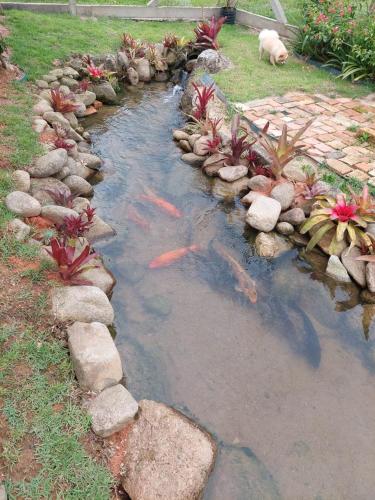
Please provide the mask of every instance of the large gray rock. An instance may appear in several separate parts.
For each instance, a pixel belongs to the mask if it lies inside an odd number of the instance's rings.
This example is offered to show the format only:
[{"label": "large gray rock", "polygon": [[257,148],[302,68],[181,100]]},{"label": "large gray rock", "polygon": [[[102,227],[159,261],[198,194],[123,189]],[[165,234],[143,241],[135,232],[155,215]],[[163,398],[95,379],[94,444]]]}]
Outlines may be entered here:
[{"label": "large gray rock", "polygon": [[73,159],[74,158],[69,158],[68,161],[67,165],[68,169],[67,175],[64,176],[63,179],[65,178],[69,175],[73,175],[78,176],[86,180],[91,178],[96,174],[96,170],[87,167],[82,161]]},{"label": "large gray rock", "polygon": [[7,500],[8,497],[7,494],[5,487],[5,485],[1,483],[0,484],[0,500]]},{"label": "large gray rock", "polygon": [[37,134],[41,134],[45,129],[49,127],[48,123],[43,119],[40,116],[39,118],[35,117],[32,122],[32,128]]},{"label": "large gray rock", "polygon": [[44,205],[41,211],[41,215],[46,218],[57,224],[62,224],[65,217],[75,216],[78,217],[78,213],[74,210],[66,207],[54,205]]},{"label": "large gray rock", "polygon": [[120,356],[109,331],[107,327],[99,322],[86,323],[77,321],[67,328],[69,349],[75,373],[80,386],[83,390],[99,391],[115,385],[121,380],[123,373]]},{"label": "large gray rock", "polygon": [[82,152],[78,153],[78,159],[83,162],[86,166],[92,169],[96,169],[96,170],[100,169],[100,168],[102,164],[102,160],[97,156],[93,154],[87,153],[80,153]]},{"label": "large gray rock", "polygon": [[42,99],[34,105],[32,109],[33,113],[37,115],[42,116],[47,112],[53,112],[53,109],[50,102],[48,100]]},{"label": "large gray rock", "polygon": [[201,156],[194,153],[186,153],[181,156],[182,161],[192,166],[199,167],[202,165],[205,160],[206,156]]},{"label": "large gray rock", "polygon": [[139,77],[137,72],[136,71],[133,67],[129,67],[126,72],[127,74],[128,79],[131,85],[134,86],[138,85],[139,81]]},{"label": "large gray rock", "polygon": [[280,222],[287,222],[295,226],[299,225],[303,222],[305,221],[305,214],[302,208],[297,207],[289,210],[285,212],[280,215]]},{"label": "large gray rock", "polygon": [[101,261],[97,259],[93,259],[90,263],[90,265],[94,265],[97,267],[89,268],[80,274],[80,278],[95,286],[99,288],[103,291],[108,295],[111,293],[116,283],[116,280],[111,272],[107,270]]},{"label": "large gray rock", "polygon": [[250,206],[255,200],[257,198],[260,196],[263,196],[261,192],[255,191],[250,191],[250,192],[245,195],[245,196],[241,198],[241,203],[243,203],[245,205]]},{"label": "large gray rock", "polygon": [[246,176],[248,172],[248,168],[247,167],[242,165],[237,165],[239,166],[226,166],[221,168],[218,172],[220,178],[228,182],[233,182]]},{"label": "large gray rock", "polygon": [[72,193],[83,196],[92,196],[93,192],[93,188],[91,184],[81,177],[77,175],[69,175],[62,180],[69,188]]},{"label": "large gray rock", "polygon": [[73,200],[73,204],[72,208],[77,212],[80,213],[90,206],[90,201],[86,198],[81,197],[77,197]]},{"label": "large gray rock", "polygon": [[31,230],[31,227],[23,222],[22,220],[15,218],[17,219],[14,219],[9,222],[7,227],[9,232],[11,232],[16,240],[20,241],[24,241],[29,235]]},{"label": "large gray rock", "polygon": [[129,497],[135,500],[193,500],[201,498],[202,493],[215,460],[216,446],[210,436],[182,414],[163,404],[152,401],[144,400],[139,403],[140,411],[139,416],[130,427],[127,436],[123,459],[123,471],[122,484]]},{"label": "large gray rock", "polygon": [[253,177],[248,181],[248,185],[251,190],[262,192],[268,192],[270,189],[272,184],[271,179],[265,176],[261,175],[257,175]]},{"label": "large gray rock", "polygon": [[276,185],[272,190],[269,197],[276,199],[280,203],[282,211],[287,210],[292,204],[294,200],[295,194],[294,185],[288,182],[284,182]]},{"label": "large gray rock", "polygon": [[189,139],[189,135],[187,132],[178,129],[173,131],[173,139],[177,141],[185,140],[188,141]]},{"label": "large gray rock", "polygon": [[306,180],[306,176],[307,170],[313,173],[317,173],[316,163],[312,160],[304,156],[297,156],[286,165],[283,170],[283,175],[288,179],[292,181],[303,182]]},{"label": "large gray rock", "polygon": [[139,81],[144,82],[148,82],[151,80],[151,76],[150,63],[146,58],[140,58],[142,59],[137,59],[135,62],[135,69],[138,74],[139,80]]},{"label": "large gray rock", "polygon": [[212,186],[212,192],[215,197],[222,199],[233,199],[238,196],[245,194],[248,190],[248,184],[247,186],[248,178],[244,177],[236,181],[229,183],[215,176]]},{"label": "large gray rock", "polygon": [[232,66],[228,58],[224,56],[221,52],[215,50],[207,49],[200,53],[197,59],[196,66],[210,74],[217,73],[223,69],[227,69]]},{"label": "large gray rock", "polygon": [[334,255],[331,255],[328,261],[326,270],[326,274],[337,281],[342,282],[349,283],[352,282],[346,269],[340,260],[338,256]]},{"label": "large gray rock", "polygon": [[341,256],[341,260],[348,273],[357,284],[364,288],[366,285],[366,263],[363,261],[359,261],[355,259],[362,254],[361,253],[358,247],[353,247],[350,251],[347,249],[342,252]]},{"label": "large gray rock", "polygon": [[62,68],[63,74],[63,76],[66,76],[77,79],[79,76],[79,75],[78,71],[69,66],[65,66],[67,67]]},{"label": "large gray rock", "polygon": [[61,78],[61,84],[68,87],[73,91],[78,90],[79,86],[79,85],[78,81],[73,78],[66,76],[65,76]]},{"label": "large gray rock", "polygon": [[133,420],[138,411],[138,404],[132,396],[123,385],[118,384],[104,390],[93,400],[88,409],[88,412],[92,420],[92,428],[95,433],[102,437],[107,437],[119,431]]},{"label": "large gray rock", "polygon": [[366,280],[367,286],[369,291],[373,293],[375,292],[375,263],[368,263],[366,266]]},{"label": "large gray rock", "polygon": [[284,235],[288,235],[288,236],[294,233],[294,229],[293,225],[287,222],[279,222],[276,226],[276,230],[280,233]]},{"label": "large gray rock", "polygon": [[93,224],[90,228],[86,236],[90,243],[113,236],[116,234],[113,228],[99,217],[100,216],[95,215],[93,220]]},{"label": "large gray rock", "polygon": [[68,121],[71,127],[75,129],[78,127],[78,120],[74,112],[67,112],[69,113],[64,113],[63,115]]},{"label": "large gray rock", "polygon": [[257,236],[255,240],[255,247],[257,252],[259,256],[264,257],[271,258],[279,256],[282,253],[291,249],[293,245],[291,243],[280,236],[274,233],[268,233],[260,232]]},{"label": "large gray rock", "polygon": [[27,171],[23,170],[17,170],[13,172],[11,176],[14,187],[17,191],[28,192],[30,188],[30,175]]},{"label": "large gray rock", "polygon": [[257,230],[265,232],[269,232],[273,230],[277,223],[281,211],[281,207],[280,202],[274,199],[265,196],[257,197],[251,205],[247,213],[246,218],[246,222],[252,227]]},{"label": "large gray rock", "polygon": [[207,156],[208,141],[212,140],[212,135],[206,135],[198,138],[194,143],[193,151],[195,155],[202,156],[208,157]]},{"label": "large gray rock", "polygon": [[119,51],[117,54],[117,65],[120,71],[125,71],[129,66],[129,59],[126,53],[122,51]]},{"label": "large gray rock", "polygon": [[70,124],[68,120],[64,116],[62,113],[53,111],[48,111],[43,114],[43,119],[45,120],[52,125],[56,123],[68,128],[70,127]]},{"label": "large gray rock", "polygon": [[75,94],[75,101],[77,101],[84,104],[87,107],[94,103],[96,99],[96,95],[95,93],[88,90],[87,91],[77,94]]},{"label": "large gray rock", "polygon": [[27,166],[27,170],[32,177],[40,178],[52,176],[60,171],[66,163],[68,158],[67,152],[64,148],[60,148],[52,151],[43,156],[36,159],[33,164],[28,167]]},{"label": "large gray rock", "polygon": [[117,97],[115,92],[112,86],[109,82],[102,82],[91,86],[92,87],[92,91],[96,94],[97,99],[103,102],[108,104],[112,104],[116,102],[117,101]]},{"label": "large gray rock", "polygon": [[17,215],[24,217],[28,217],[37,216],[41,213],[41,206],[38,200],[37,200],[30,195],[21,191],[14,191],[9,193],[5,199],[5,203],[7,208],[12,212]]},{"label": "large gray rock", "polygon": [[36,198],[42,205],[51,205],[55,204],[55,199],[45,190],[55,190],[64,193],[68,196],[71,194],[69,189],[64,183],[59,180],[52,177],[48,177],[44,178],[32,178],[30,185],[30,194]]},{"label": "large gray rock", "polygon": [[100,322],[109,325],[113,323],[114,315],[113,309],[105,293],[95,286],[67,286],[52,289],[52,310],[57,320],[62,321]]}]

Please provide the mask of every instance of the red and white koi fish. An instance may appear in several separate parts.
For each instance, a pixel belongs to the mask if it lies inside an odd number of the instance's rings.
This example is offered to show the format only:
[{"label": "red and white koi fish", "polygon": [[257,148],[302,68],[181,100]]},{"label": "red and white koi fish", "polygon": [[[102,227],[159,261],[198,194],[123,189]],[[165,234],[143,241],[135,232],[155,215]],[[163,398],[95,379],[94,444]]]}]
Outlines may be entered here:
[{"label": "red and white koi fish", "polygon": [[144,187],[145,194],[140,195],[140,199],[148,201],[161,209],[170,215],[176,218],[182,217],[182,212],[176,207],[165,199],[158,196],[155,193],[145,186]]},{"label": "red and white koi fish", "polygon": [[138,211],[133,205],[128,205],[127,212],[128,219],[136,224],[143,229],[147,231],[150,229],[150,224]]},{"label": "red and white koi fish", "polygon": [[152,260],[149,264],[149,268],[152,269],[166,267],[185,256],[191,252],[196,252],[200,250],[200,247],[197,245],[192,245],[190,246],[181,248],[167,252],[159,256]]}]

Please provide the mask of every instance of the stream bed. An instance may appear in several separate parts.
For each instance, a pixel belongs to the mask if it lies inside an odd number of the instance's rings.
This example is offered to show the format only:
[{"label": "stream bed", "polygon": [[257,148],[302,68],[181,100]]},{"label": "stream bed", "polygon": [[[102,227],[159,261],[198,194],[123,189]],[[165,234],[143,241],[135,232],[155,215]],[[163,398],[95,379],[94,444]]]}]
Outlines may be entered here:
[{"label": "stream bed", "polygon": [[[316,252],[305,257],[297,247],[272,260],[257,257],[253,244],[255,233],[244,224],[245,209],[236,197],[225,194],[218,183],[180,160],[181,152],[172,140],[172,130],[183,125],[184,119],[178,108],[181,95],[165,84],[153,84],[144,88],[128,90],[117,107],[106,107],[96,116],[85,121],[93,140],[93,149],[104,161],[101,180],[97,182],[92,204],[100,215],[115,228],[118,236],[95,245],[118,280],[112,298],[116,319],[116,341],[126,372],[127,386],[136,399],[155,399],[179,409],[209,431],[218,443],[219,453],[204,498],[211,500],[281,499],[369,499],[375,495],[375,359],[373,331],[367,339],[362,326],[370,323],[375,305],[362,305],[355,285],[338,285],[324,275],[325,257]],[[215,240],[220,242],[240,263],[256,283],[258,299],[255,305],[235,289],[236,282],[225,263],[212,248]],[[193,244],[199,245],[199,251],[192,252],[165,268],[149,269],[149,263],[160,254]],[[148,188],[175,205],[184,215],[175,219],[142,196]]]}]

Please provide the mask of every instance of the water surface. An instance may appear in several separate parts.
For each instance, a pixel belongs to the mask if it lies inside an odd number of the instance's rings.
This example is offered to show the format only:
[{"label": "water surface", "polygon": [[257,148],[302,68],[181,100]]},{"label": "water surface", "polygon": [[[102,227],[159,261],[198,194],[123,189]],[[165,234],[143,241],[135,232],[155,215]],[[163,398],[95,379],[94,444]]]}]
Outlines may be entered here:
[{"label": "water surface", "polygon": [[[157,84],[127,92],[119,107],[107,108],[100,117],[89,120],[95,151],[104,159],[103,180],[96,186],[93,206],[117,230],[117,237],[96,245],[118,280],[112,299],[116,314],[116,342],[124,363],[129,389],[137,399],[148,398],[162,401],[179,409],[205,427],[219,443],[219,456],[204,497],[211,500],[280,499],[369,499],[375,496],[375,364],[373,334],[366,340],[362,324],[370,324],[375,305],[360,305],[358,289],[352,285],[338,286],[324,275],[325,258],[317,253],[304,256],[295,248],[272,260],[257,257],[253,248],[254,233],[244,225],[245,209],[235,197],[224,196],[217,180],[208,179],[200,171],[181,162],[179,150],[171,139],[172,130],[183,124],[183,117],[178,111],[179,94],[173,95],[172,88]],[[253,305],[235,289],[236,283],[229,268],[212,249],[213,238],[221,241],[257,283],[258,302]],[[149,262],[159,254],[195,243],[201,245],[202,252],[192,253],[165,269],[148,269]],[[145,186],[177,206],[185,215],[177,220],[141,198]],[[128,218],[129,206],[134,207],[149,223],[149,228],[142,228]]]}]

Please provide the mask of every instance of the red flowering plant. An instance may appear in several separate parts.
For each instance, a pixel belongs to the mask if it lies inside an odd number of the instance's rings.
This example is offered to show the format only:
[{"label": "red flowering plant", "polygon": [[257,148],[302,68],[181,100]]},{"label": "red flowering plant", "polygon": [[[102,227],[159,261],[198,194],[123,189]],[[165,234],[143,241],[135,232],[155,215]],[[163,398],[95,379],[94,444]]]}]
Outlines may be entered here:
[{"label": "red flowering plant", "polygon": [[89,65],[87,65],[86,70],[88,74],[89,80],[95,83],[96,83],[109,80],[112,75],[114,75],[114,73],[104,69],[103,68],[102,66],[98,67],[93,62]]},{"label": "red flowering plant", "polygon": [[65,138],[61,137],[57,137],[55,141],[54,140],[54,145],[56,149],[64,149],[67,151],[75,147],[73,143],[68,143]]},{"label": "red flowering plant", "polygon": [[206,119],[207,115],[207,107],[210,100],[214,98],[215,91],[214,84],[212,84],[209,86],[204,85],[200,88],[194,81],[192,84],[196,92],[195,109],[193,113],[193,117],[197,120]]},{"label": "red flowering plant", "polygon": [[71,100],[70,96],[66,96],[58,89],[51,89],[51,104],[54,110],[54,111],[64,113],[74,112],[77,108],[78,105]]},{"label": "red flowering plant", "polygon": [[95,208],[88,207],[82,213],[77,216],[68,216],[63,219],[63,223],[59,225],[56,225],[57,230],[61,239],[64,244],[68,241],[74,240],[84,236],[90,229],[94,222]]},{"label": "red flowering plant", "polygon": [[196,37],[194,47],[200,50],[204,50],[208,49],[219,50],[219,45],[217,39],[219,33],[225,21],[226,17],[221,17],[217,20],[213,15],[209,23],[205,22],[200,22],[194,30]]},{"label": "red flowering plant", "polygon": [[238,114],[232,119],[231,130],[230,150],[225,155],[226,159],[225,164],[229,166],[235,166],[239,165],[241,158],[247,153],[248,153],[252,146],[255,144],[256,140],[250,143],[248,141],[249,134],[245,128],[240,125],[240,115]]},{"label": "red flowering plant", "polygon": [[332,235],[328,250],[330,254],[334,254],[337,250],[338,244],[348,238],[351,247],[362,242],[367,246],[372,246],[371,240],[364,230],[368,223],[375,222],[375,212],[364,210],[357,203],[355,199],[347,199],[344,194],[339,194],[336,198],[326,195],[316,197],[316,203],[310,216],[302,226],[300,231],[302,235],[315,228],[313,236],[307,246],[307,251],[311,250],[330,230]]}]

